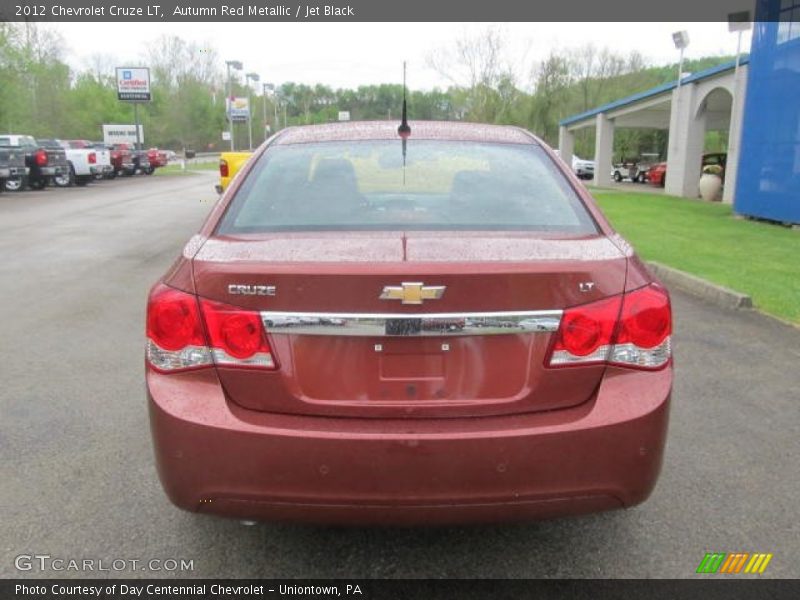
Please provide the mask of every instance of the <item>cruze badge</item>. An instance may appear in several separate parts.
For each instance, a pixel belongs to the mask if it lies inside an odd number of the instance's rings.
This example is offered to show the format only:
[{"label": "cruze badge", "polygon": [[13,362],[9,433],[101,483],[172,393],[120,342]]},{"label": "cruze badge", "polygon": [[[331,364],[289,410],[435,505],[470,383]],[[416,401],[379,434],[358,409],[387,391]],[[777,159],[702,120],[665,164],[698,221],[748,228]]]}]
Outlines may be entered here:
[{"label": "cruze badge", "polygon": [[402,304],[406,304],[417,305],[422,304],[424,300],[436,300],[441,298],[447,286],[426,286],[420,282],[404,282],[399,286],[385,286],[380,296],[380,299],[387,300],[400,300]]},{"label": "cruze badge", "polygon": [[230,284],[227,289],[229,294],[234,295],[268,296],[276,296],[276,286],[272,285],[260,285],[238,284]]}]

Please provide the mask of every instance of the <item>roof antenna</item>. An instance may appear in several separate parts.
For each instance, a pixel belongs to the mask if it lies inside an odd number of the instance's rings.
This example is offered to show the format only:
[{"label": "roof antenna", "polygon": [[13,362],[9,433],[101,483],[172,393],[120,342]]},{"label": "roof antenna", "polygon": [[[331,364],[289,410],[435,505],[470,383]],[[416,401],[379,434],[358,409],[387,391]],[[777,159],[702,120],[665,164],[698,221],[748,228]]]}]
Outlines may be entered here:
[{"label": "roof antenna", "polygon": [[408,123],[407,118],[406,84],[406,63],[404,60],[403,65],[403,89],[402,112],[402,118],[400,126],[398,128],[398,135],[404,140],[410,137],[411,129]]},{"label": "roof antenna", "polygon": [[403,89],[402,112],[401,124],[399,126],[397,131],[402,141],[403,173],[403,185],[406,185],[406,169],[407,147],[407,141],[411,134],[411,129],[408,123],[407,118],[406,84],[406,60],[403,63]]}]

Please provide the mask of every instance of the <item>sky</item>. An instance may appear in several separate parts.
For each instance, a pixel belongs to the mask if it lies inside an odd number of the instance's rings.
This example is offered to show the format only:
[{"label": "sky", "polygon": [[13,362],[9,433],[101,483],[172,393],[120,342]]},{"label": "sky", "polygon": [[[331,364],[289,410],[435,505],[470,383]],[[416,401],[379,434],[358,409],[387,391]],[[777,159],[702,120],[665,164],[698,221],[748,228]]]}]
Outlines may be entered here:
[{"label": "sky", "polygon": [[[436,51],[453,46],[455,41],[494,26],[501,32],[506,43],[506,60],[516,73],[520,87],[528,87],[532,66],[553,48],[568,48],[590,43],[625,54],[637,49],[652,65],[678,62],[678,52],[673,45],[671,33],[680,30],[689,31],[690,44],[686,51],[686,58],[736,53],[737,35],[728,32],[726,23],[447,23],[152,23],[136,25],[103,22],[99,23],[57,23],[51,26],[62,34],[67,46],[66,61],[76,69],[89,67],[92,54],[108,54],[129,66],[132,60],[140,58],[139,49],[162,35],[175,35],[215,49],[221,60],[241,60],[245,71],[258,73],[264,82],[322,83],[335,88],[401,81],[403,60],[408,61],[408,84],[413,90],[447,86],[450,82],[429,66],[427,58]],[[743,36],[742,51],[749,51],[750,35],[749,31]]]}]

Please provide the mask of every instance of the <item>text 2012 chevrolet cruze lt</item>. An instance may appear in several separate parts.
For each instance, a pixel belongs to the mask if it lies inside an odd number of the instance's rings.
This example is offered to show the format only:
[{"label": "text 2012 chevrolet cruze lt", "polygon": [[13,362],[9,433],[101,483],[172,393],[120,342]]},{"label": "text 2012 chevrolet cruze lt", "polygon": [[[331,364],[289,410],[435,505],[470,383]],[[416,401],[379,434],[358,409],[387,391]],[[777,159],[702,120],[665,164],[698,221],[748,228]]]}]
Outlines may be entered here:
[{"label": "text 2012 chevrolet cruze lt", "polygon": [[655,485],[664,451],[672,379],[670,298],[598,210],[593,200],[561,161],[535,137],[522,129],[462,123],[415,123],[400,137],[395,123],[352,123],[285,129],[270,140],[246,164],[169,272],[151,289],[147,312],[146,379],[159,478],[172,502],[185,509],[246,519],[288,519],[340,523],[443,523],[541,518],[632,506],[645,500]]}]

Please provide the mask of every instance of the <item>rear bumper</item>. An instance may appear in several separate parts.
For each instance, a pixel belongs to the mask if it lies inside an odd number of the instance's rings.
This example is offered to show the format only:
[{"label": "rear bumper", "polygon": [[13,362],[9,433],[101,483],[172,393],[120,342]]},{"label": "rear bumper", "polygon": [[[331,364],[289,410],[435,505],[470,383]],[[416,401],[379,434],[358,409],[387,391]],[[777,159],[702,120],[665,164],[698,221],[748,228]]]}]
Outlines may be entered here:
[{"label": "rear bumper", "polygon": [[53,166],[41,167],[39,170],[39,176],[53,176],[65,174],[67,171],[67,166]]},{"label": "rear bumper", "polygon": [[213,371],[166,375],[148,371],[147,382],[152,430],[158,471],[166,493],[182,509],[240,518],[358,524],[433,524],[537,519],[627,507],[645,501],[654,487],[660,470],[665,442],[672,375],[671,367],[658,372],[639,372],[610,369],[593,400],[569,409],[516,416],[414,420],[344,419],[280,415],[249,411],[227,401]]}]

